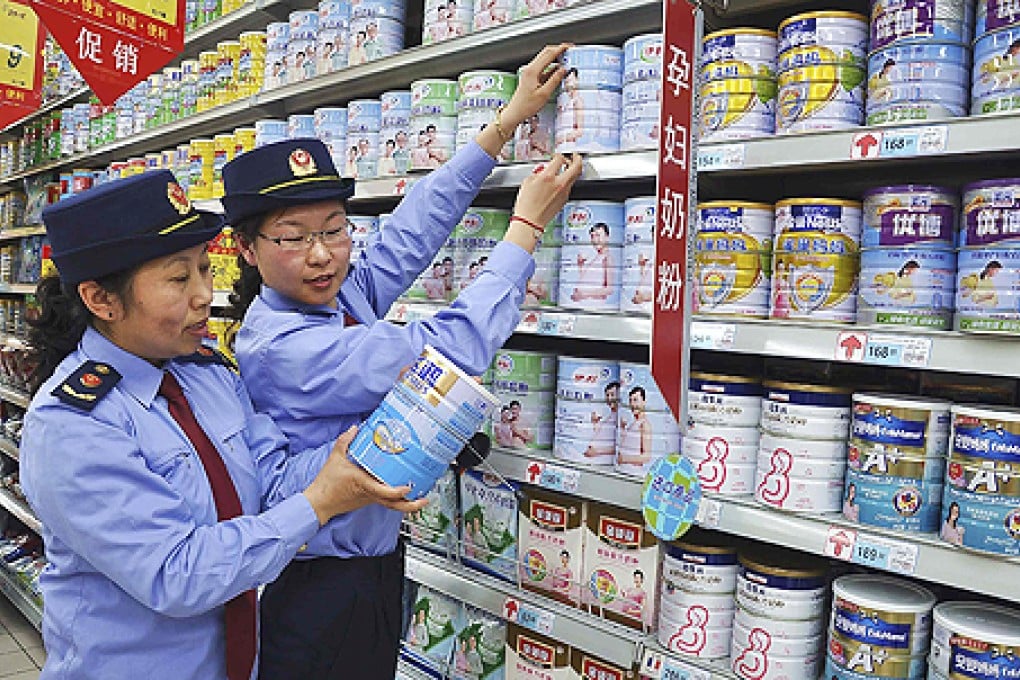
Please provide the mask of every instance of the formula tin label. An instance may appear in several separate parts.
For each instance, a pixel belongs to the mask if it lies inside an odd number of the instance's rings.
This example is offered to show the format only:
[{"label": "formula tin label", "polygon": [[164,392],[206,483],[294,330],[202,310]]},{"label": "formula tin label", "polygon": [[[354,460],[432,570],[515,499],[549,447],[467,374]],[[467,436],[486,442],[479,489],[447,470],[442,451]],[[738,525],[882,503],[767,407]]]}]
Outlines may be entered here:
[{"label": "formula tin label", "polygon": [[1007,181],[982,183],[965,188],[962,231],[960,243],[961,247],[976,247],[1003,244],[1020,240],[1020,181]]},{"label": "formula tin label", "polygon": [[965,412],[956,412],[954,416],[952,439],[952,457],[959,456],[1011,463],[1020,463],[1020,415],[1005,412],[998,418],[992,411],[985,415],[975,415]]},{"label": "formula tin label", "polygon": [[867,403],[855,403],[852,430],[853,436],[869,444],[919,449],[924,450],[926,446],[926,438],[930,413],[926,411],[907,408],[877,407]]},{"label": "formula tin label", "polygon": [[583,514],[583,500],[564,496],[529,487],[525,490],[520,509],[519,525],[521,529],[519,546],[521,584],[525,589],[537,591],[562,602],[577,604],[580,599],[580,578],[583,542],[582,518]]},{"label": "formula tin label", "polygon": [[515,487],[490,475],[467,469],[461,476],[461,497],[462,533],[461,554],[465,561],[491,574],[513,581],[516,577],[518,513],[517,497],[514,492]]},{"label": "formula tin label", "polygon": [[870,646],[874,649],[885,649],[891,654],[909,655],[913,644],[913,637],[919,627],[927,635],[928,627],[925,617],[920,614],[882,611],[866,608],[844,598],[836,597],[833,604],[831,639],[840,641],[846,647],[854,647],[853,643]]},{"label": "formula tin label", "polygon": [[946,194],[923,191],[897,191],[891,188],[885,191],[874,191],[865,197],[865,226],[861,244],[867,247],[903,246],[924,244],[951,246],[955,244],[957,213],[956,201]]},{"label": "formula tin label", "polygon": [[950,638],[950,644],[947,648],[937,642],[933,642],[931,650],[931,660],[933,667],[939,670],[948,680],[1015,680],[1020,677],[1020,650],[1014,647],[992,644],[976,639],[955,635]]},{"label": "formula tin label", "polygon": [[941,539],[952,544],[994,554],[1014,556],[1020,555],[1020,499],[971,493],[957,488],[951,483],[947,483],[944,488],[942,511],[943,520],[940,530]]}]

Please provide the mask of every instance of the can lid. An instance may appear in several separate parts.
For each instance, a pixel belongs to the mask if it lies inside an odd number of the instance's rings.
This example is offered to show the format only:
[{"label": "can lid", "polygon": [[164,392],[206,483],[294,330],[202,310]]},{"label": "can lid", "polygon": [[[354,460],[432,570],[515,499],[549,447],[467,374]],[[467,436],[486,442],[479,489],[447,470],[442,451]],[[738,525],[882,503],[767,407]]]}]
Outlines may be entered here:
[{"label": "can lid", "polygon": [[985,420],[1012,421],[1020,421],[1020,408],[999,407],[991,408],[979,405],[953,404],[950,410],[955,420],[958,417],[970,417]]},{"label": "can lid", "polygon": [[647,33],[633,36],[624,42],[624,46],[641,41],[650,40],[663,40],[663,33]]},{"label": "can lid", "polygon": [[725,208],[732,209],[736,208],[747,209],[757,209],[769,211],[773,211],[775,207],[773,204],[756,202],[740,201],[730,201],[720,200],[716,201],[701,202],[696,205],[698,210],[708,209]]},{"label": "can lid", "polygon": [[963,186],[962,191],[965,194],[969,192],[987,188],[1008,187],[1020,189],[1020,178],[1002,178],[1000,179],[991,179],[974,182]]},{"label": "can lid", "polygon": [[771,554],[767,557],[757,555],[739,554],[739,561],[745,568],[765,574],[791,578],[820,578],[824,576],[827,570],[827,565],[817,558],[786,555],[775,555]]},{"label": "can lid", "polygon": [[933,593],[921,586],[911,582],[883,575],[863,574],[856,574],[839,577],[833,583],[833,597],[843,598],[870,609],[892,612],[910,612],[925,613],[931,611],[937,600]]},{"label": "can lid", "polygon": [[997,605],[977,602],[944,602],[934,608],[933,617],[934,625],[946,628],[950,634],[964,636],[987,643],[1012,646],[1020,646],[1020,611]]},{"label": "can lid", "polygon": [[753,35],[767,37],[774,39],[778,37],[777,32],[771,30],[756,28],[733,28],[713,32],[703,37],[703,43],[716,38],[741,35]]},{"label": "can lid", "polygon": [[691,371],[689,378],[706,381],[712,381],[728,383],[749,384],[759,383],[761,379],[751,376],[737,376]]},{"label": "can lid", "polygon": [[860,202],[851,200],[828,198],[791,198],[778,201],[775,205],[777,210],[781,207],[800,205],[822,205],[847,207],[861,209],[862,205]]},{"label": "can lid", "polygon": [[894,408],[909,408],[948,412],[953,403],[948,401],[929,399],[924,399],[911,396],[894,395],[875,393],[853,393],[853,403],[863,403]]},{"label": "can lid", "polygon": [[778,381],[764,381],[763,386],[770,389],[793,391],[799,391],[813,393],[844,394],[850,394],[851,390],[847,388],[835,386],[793,383]]},{"label": "can lid", "polygon": [[780,33],[788,24],[809,19],[847,19],[860,22],[867,24],[868,18],[862,14],[846,11],[826,10],[828,11],[815,11],[803,13],[792,16],[780,23],[779,28]]}]

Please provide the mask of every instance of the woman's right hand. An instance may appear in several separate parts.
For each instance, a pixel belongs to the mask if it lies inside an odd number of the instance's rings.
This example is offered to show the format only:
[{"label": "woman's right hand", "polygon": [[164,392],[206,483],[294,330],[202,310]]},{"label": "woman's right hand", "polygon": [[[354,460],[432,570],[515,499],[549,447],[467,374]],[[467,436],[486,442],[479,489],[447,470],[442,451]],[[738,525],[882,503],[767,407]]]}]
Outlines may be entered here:
[{"label": "woman's right hand", "polygon": [[414,512],[426,507],[426,499],[411,501],[404,498],[411,490],[409,486],[393,487],[379,481],[347,457],[348,448],[358,429],[352,426],[337,439],[328,458],[316,478],[304,491],[318,518],[321,527],[336,515],[349,512],[374,503],[404,513]]},{"label": "woman's right hand", "polygon": [[525,178],[519,188],[512,215],[520,217],[523,221],[513,219],[504,239],[520,246],[530,253],[534,252],[541,232],[532,228],[528,223],[543,227],[557,214],[561,211],[569,195],[572,186],[581,175],[583,164],[581,156],[575,153],[568,160],[561,154],[557,154],[543,165],[537,166],[534,172]]}]

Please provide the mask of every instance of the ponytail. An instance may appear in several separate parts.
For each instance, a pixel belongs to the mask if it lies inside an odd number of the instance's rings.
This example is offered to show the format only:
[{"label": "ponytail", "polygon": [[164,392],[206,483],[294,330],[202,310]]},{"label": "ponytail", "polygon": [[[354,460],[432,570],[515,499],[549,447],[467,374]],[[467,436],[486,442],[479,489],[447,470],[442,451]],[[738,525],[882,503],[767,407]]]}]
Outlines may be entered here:
[{"label": "ponytail", "polygon": [[[29,379],[30,392],[33,396],[41,385],[50,378],[57,367],[68,355],[76,349],[85,331],[91,323],[92,314],[85,305],[77,291],[77,286],[71,288],[64,285],[58,276],[48,276],[39,281],[36,294],[41,310],[38,318],[29,320],[29,341],[38,362]],[[101,287],[124,300],[137,266],[96,279]]]},{"label": "ponytail", "polygon": [[[237,260],[240,276],[233,286],[233,291],[229,297],[230,307],[225,310],[225,315],[237,324],[242,321],[248,308],[260,291],[262,283],[262,278],[258,268],[247,263],[243,255],[238,253]],[[238,220],[233,226],[235,237],[240,243],[247,245],[253,244],[265,218],[268,213],[262,213]]]}]

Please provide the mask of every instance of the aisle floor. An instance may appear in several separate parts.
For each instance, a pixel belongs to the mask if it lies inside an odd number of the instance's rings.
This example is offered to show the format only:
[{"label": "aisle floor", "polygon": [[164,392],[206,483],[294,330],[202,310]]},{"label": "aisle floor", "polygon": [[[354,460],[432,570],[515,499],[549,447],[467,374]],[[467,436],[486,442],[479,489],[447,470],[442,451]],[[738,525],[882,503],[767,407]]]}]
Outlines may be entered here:
[{"label": "aisle floor", "polygon": [[37,680],[45,657],[41,635],[23,615],[4,597],[0,594],[0,680]]}]

